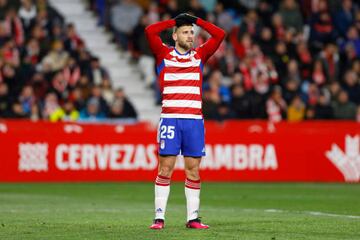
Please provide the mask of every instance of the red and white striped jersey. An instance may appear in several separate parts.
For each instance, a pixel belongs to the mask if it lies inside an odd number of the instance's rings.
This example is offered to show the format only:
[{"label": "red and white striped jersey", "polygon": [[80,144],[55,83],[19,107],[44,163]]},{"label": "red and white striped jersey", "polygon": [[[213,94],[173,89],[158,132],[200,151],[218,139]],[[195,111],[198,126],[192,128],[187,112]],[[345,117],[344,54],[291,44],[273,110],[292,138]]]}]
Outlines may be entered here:
[{"label": "red and white striped jersey", "polygon": [[203,66],[207,60],[216,50],[225,36],[225,32],[221,29],[212,24],[201,19],[197,20],[196,24],[203,28],[210,33],[211,37],[208,41],[196,49],[192,49],[184,54],[179,53],[174,47],[170,48],[163,44],[159,36],[160,32],[168,28],[175,26],[175,22],[173,19],[149,25],[146,29],[146,35],[149,41],[149,44],[156,58],[157,71],[160,88],[162,95],[162,109],[161,118],[175,118],[198,119],[202,119],[202,70]]},{"label": "red and white striped jersey", "polygon": [[164,58],[158,69],[160,85],[160,89],[162,94],[162,109],[161,118],[179,118],[202,119],[202,90],[201,92],[202,84],[202,60],[195,48],[184,54],[180,54],[175,48],[171,48]]}]

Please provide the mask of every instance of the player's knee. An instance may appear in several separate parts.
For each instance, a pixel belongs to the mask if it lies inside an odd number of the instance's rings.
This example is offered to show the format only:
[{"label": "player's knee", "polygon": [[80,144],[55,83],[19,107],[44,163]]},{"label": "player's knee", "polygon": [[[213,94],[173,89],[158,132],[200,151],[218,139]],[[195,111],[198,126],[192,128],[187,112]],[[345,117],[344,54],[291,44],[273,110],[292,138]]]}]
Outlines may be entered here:
[{"label": "player's knee", "polygon": [[170,178],[172,174],[173,170],[173,168],[168,166],[161,166],[159,169],[159,175],[166,177],[169,177]]},{"label": "player's knee", "polygon": [[189,167],[185,169],[185,173],[187,178],[195,180],[200,178],[199,171],[199,167],[197,166],[195,167],[190,167],[189,169]]}]

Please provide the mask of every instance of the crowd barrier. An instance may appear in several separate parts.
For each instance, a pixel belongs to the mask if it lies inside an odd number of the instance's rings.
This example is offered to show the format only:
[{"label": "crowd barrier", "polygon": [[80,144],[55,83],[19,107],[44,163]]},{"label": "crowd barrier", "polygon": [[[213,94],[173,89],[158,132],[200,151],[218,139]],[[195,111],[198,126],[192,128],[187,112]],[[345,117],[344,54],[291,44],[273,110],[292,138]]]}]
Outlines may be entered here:
[{"label": "crowd barrier", "polygon": [[[274,125],[264,121],[229,121],[221,123],[206,121],[206,154],[201,163],[201,178],[205,181],[269,181],[278,182],[282,181],[321,182],[360,182],[360,124],[355,122],[315,121],[296,123],[281,122]],[[157,126],[144,122],[133,124],[121,124],[59,123],[1,120],[0,125],[0,182],[62,182],[85,181],[153,181],[156,175],[157,163]],[[176,181],[184,181],[184,164],[181,155],[178,159],[172,179]]]}]

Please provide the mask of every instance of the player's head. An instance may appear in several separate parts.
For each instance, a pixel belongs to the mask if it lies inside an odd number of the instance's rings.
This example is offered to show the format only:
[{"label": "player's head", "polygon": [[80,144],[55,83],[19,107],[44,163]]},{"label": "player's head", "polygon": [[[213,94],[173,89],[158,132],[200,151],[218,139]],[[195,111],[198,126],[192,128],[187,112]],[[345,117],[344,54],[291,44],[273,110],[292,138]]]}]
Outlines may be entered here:
[{"label": "player's head", "polygon": [[192,24],[190,23],[185,23],[181,25],[175,27],[172,35],[173,39],[175,42],[175,47],[178,48],[180,47],[186,51],[190,50],[193,46],[194,42],[194,29]]}]

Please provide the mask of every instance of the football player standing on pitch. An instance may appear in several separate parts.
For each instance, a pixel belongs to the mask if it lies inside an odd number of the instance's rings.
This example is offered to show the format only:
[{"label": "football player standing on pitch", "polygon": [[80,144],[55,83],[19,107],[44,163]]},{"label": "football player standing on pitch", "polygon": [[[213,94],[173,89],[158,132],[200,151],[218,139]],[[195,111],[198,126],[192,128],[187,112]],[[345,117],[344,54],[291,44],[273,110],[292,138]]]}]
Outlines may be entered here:
[{"label": "football player standing on pitch", "polygon": [[[158,131],[159,157],[158,175],[155,181],[155,221],[149,228],[154,229],[164,229],[165,212],[170,189],[170,180],[176,161],[176,156],[181,153],[184,157],[186,178],[185,183],[185,191],[187,206],[187,228],[206,229],[208,225],[202,224],[198,216],[200,201],[200,191],[201,185],[199,171],[200,161],[205,152],[204,122],[202,112],[202,71],[205,63],[217,49],[225,36],[225,32],[220,28],[206,21],[191,15],[184,13],[172,19],[152,24],[146,28],[146,35],[153,53],[155,55],[158,79],[162,96],[162,109]],[[194,39],[194,32],[193,23],[207,31],[212,36],[202,45],[193,49]],[[175,47],[169,47],[163,44],[159,35],[164,29],[173,28],[172,38],[175,42]]]}]

